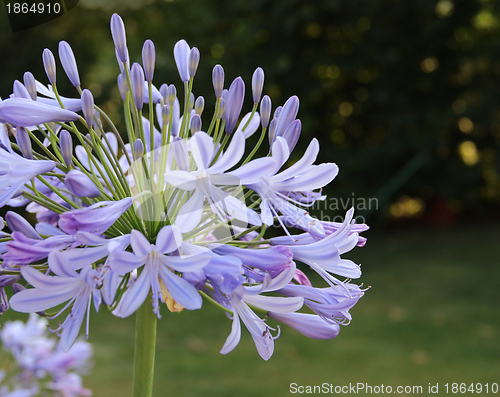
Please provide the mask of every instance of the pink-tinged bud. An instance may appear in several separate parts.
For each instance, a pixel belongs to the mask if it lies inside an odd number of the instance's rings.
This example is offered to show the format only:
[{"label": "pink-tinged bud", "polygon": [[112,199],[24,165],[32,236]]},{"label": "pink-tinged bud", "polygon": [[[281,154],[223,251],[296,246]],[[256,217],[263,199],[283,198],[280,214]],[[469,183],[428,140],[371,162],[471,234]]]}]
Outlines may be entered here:
[{"label": "pink-tinged bud", "polygon": [[253,100],[254,104],[257,104],[260,100],[263,88],[264,80],[264,72],[262,68],[258,67],[255,71],[252,78],[252,90]]},{"label": "pink-tinged bud", "polygon": [[195,76],[199,64],[200,58],[200,54],[199,50],[195,47],[193,47],[190,51],[188,59],[188,67],[189,77],[192,78]]},{"label": "pink-tinged bud", "polygon": [[191,128],[191,133],[193,136],[196,132],[201,131],[202,124],[200,116],[197,114],[196,114],[192,117],[190,126]]},{"label": "pink-tinged bud", "polygon": [[53,53],[47,48],[43,50],[42,56],[44,68],[50,83],[55,85],[56,81],[56,68],[55,59]]},{"label": "pink-tinged bud", "polygon": [[213,70],[212,75],[213,85],[216,98],[220,98],[222,94],[224,83],[224,70],[221,65],[216,65]]},{"label": "pink-tinged bud", "polygon": [[33,159],[33,155],[31,141],[29,136],[25,128],[23,127],[16,127],[15,131],[16,139],[18,145],[24,157],[28,159]]},{"label": "pink-tinged bud", "polygon": [[76,60],[73,52],[70,45],[64,41],[59,42],[59,57],[64,70],[70,81],[75,87],[80,87],[80,80]]},{"label": "pink-tinged bud", "polygon": [[13,232],[19,232],[23,234],[27,237],[32,239],[41,240],[41,236],[36,231],[30,223],[20,215],[12,211],[8,211],[5,216],[5,220],[9,229]]},{"label": "pink-tinged bud", "polygon": [[69,171],[65,178],[64,184],[69,191],[73,194],[79,197],[85,197],[94,198],[98,197],[102,194],[97,187],[91,179],[81,171],[76,169]]},{"label": "pink-tinged bud", "polygon": [[0,121],[9,123],[16,126],[32,126],[52,122],[76,121],[79,117],[76,113],[68,110],[34,101],[22,98],[11,98],[0,102]]},{"label": "pink-tinged bud", "polygon": [[146,40],[143,46],[142,52],[142,56],[144,68],[146,79],[150,84],[153,79],[155,64],[155,48],[154,43],[150,40]]},{"label": "pink-tinged bud", "polygon": [[15,79],[13,86],[13,92],[15,97],[18,98],[22,98],[32,100],[32,98],[29,93],[27,89],[20,81],[16,80]]},{"label": "pink-tinged bud", "polygon": [[24,84],[32,100],[36,101],[37,97],[36,83],[33,74],[30,72],[25,72],[25,73],[23,77]]},{"label": "pink-tinged bud", "polygon": [[117,54],[118,57],[122,63],[127,62],[128,58],[128,53],[126,41],[126,36],[124,24],[122,18],[116,13],[111,16],[111,31]]},{"label": "pink-tinged bud", "polygon": [[269,124],[270,117],[272,104],[269,96],[265,95],[262,100],[262,101],[260,105],[260,110],[261,124],[263,128],[267,128]]},{"label": "pink-tinged bud", "polygon": [[196,102],[194,104],[194,111],[201,116],[202,112],[203,114],[203,109],[205,109],[205,98],[201,97],[203,96],[198,96],[200,97],[196,98]]},{"label": "pink-tinged bud", "polygon": [[71,135],[67,130],[61,130],[59,134],[60,144],[61,153],[64,160],[66,167],[70,167],[72,163],[72,159],[73,145]]},{"label": "pink-tinged bud", "polygon": [[189,81],[189,75],[188,60],[190,52],[190,48],[185,40],[180,40],[175,44],[174,49],[174,57],[179,73],[181,80],[185,82]]},{"label": "pink-tinged bud", "polygon": [[82,109],[86,123],[87,123],[88,128],[91,128],[93,124],[94,110],[94,99],[92,94],[90,90],[86,89],[84,89],[81,95],[81,99]]},{"label": "pink-tinged bud", "polygon": [[142,110],[143,106],[144,94],[144,85],[145,83],[143,70],[140,64],[134,63],[131,69],[131,77],[132,91],[135,105],[138,110]]},{"label": "pink-tinged bud", "polygon": [[176,87],[172,84],[168,86],[167,95],[167,101],[171,108],[173,108],[175,101],[177,92],[176,91]]},{"label": "pink-tinged bud", "polygon": [[142,141],[143,140],[137,139],[134,143],[132,149],[134,161],[139,159],[143,156],[144,152],[144,145]]}]

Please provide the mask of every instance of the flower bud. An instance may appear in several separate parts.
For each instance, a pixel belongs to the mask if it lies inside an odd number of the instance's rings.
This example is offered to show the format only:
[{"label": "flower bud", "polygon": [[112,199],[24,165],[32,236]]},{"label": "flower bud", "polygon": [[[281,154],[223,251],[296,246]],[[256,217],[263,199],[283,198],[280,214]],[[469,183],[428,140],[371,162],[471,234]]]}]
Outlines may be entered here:
[{"label": "flower bud", "polygon": [[214,90],[216,98],[220,98],[222,94],[224,83],[224,70],[221,65],[217,65],[213,68],[212,77]]},{"label": "flower bud", "polygon": [[70,167],[72,163],[72,156],[73,148],[71,134],[66,130],[61,130],[59,134],[61,153],[64,160],[66,167]]},{"label": "flower bud", "polygon": [[55,85],[56,81],[56,68],[55,59],[53,53],[47,48],[43,50],[42,56],[44,68],[50,83]]},{"label": "flower bud", "polygon": [[126,101],[126,96],[128,89],[128,85],[126,79],[126,78],[122,72],[121,74],[119,74],[117,78],[117,82],[119,90],[121,96],[123,101]]},{"label": "flower bud", "polygon": [[277,122],[277,120],[278,119],[274,118],[273,119],[269,125],[269,129],[268,131],[269,137],[269,141],[271,147],[274,140],[275,134]]},{"label": "flower bud", "polygon": [[150,84],[153,79],[155,63],[155,48],[154,43],[150,40],[146,40],[143,46],[142,52],[142,56],[144,68],[146,79]]},{"label": "flower bud", "polygon": [[82,110],[84,115],[85,120],[87,124],[88,128],[91,128],[93,124],[94,110],[94,99],[92,94],[90,90],[86,89],[84,89],[81,95]]},{"label": "flower bud", "polygon": [[194,47],[190,50],[188,60],[188,67],[189,77],[192,78],[194,77],[199,64],[200,57],[200,53],[198,49]]},{"label": "flower bud", "polygon": [[160,89],[160,93],[163,98],[164,105],[167,101],[168,85],[165,83],[161,85]]},{"label": "flower bud", "polygon": [[298,112],[299,106],[299,98],[296,96],[291,96],[285,103],[282,110],[279,115],[274,117],[278,117],[278,120],[276,128],[276,132],[277,136],[283,136],[286,129],[296,118]]},{"label": "flower bud", "polygon": [[190,96],[188,104],[188,112],[189,112],[188,114],[193,110],[195,101],[195,98],[193,93],[191,93]]},{"label": "flower bud", "polygon": [[69,191],[73,194],[79,197],[84,197],[95,198],[100,196],[101,194],[99,190],[92,180],[86,175],[82,171],[74,169],[69,172],[65,177],[64,184]]},{"label": "flower bud", "polygon": [[25,128],[23,127],[16,127],[15,131],[16,139],[18,145],[24,157],[28,159],[33,159],[33,155],[31,141],[29,136]]},{"label": "flower bud", "polygon": [[72,84],[76,87],[80,87],[80,80],[76,60],[73,52],[69,44],[62,40],[59,44],[59,57],[62,65],[65,72]]},{"label": "flower bud", "polygon": [[15,79],[13,86],[13,92],[15,97],[18,98],[22,98],[32,100],[32,99],[27,89],[20,81],[16,80]]},{"label": "flower bud", "polygon": [[261,122],[262,128],[267,128],[269,124],[271,109],[272,106],[270,97],[267,95],[265,95],[262,100],[262,101],[260,105],[260,110]]},{"label": "flower bud", "polygon": [[170,118],[170,106],[168,105],[164,105],[161,110],[162,122],[162,126],[166,126],[169,122]]},{"label": "flower bud", "polygon": [[226,100],[225,102],[224,98],[220,98],[219,111],[217,117],[217,119],[222,119],[225,113],[226,105]]},{"label": "flower bud", "polygon": [[231,134],[235,127],[240,114],[243,103],[245,90],[245,86],[243,81],[241,77],[237,77],[232,83],[228,91],[227,97],[226,110],[224,117],[226,123],[225,126],[225,133]]},{"label": "flower bud", "polygon": [[133,63],[131,70],[131,77],[132,91],[135,105],[138,110],[142,110],[143,106],[144,94],[144,84],[145,82],[144,77],[144,73],[142,67],[137,63]]},{"label": "flower bud", "polygon": [[37,97],[36,83],[33,74],[30,72],[25,72],[25,73],[23,77],[24,84],[32,100],[36,101]]},{"label": "flower bud", "polygon": [[193,136],[196,132],[201,131],[202,123],[200,116],[197,114],[195,114],[191,120],[191,124],[190,125],[191,129],[191,133]]},{"label": "flower bud", "polygon": [[126,36],[124,24],[122,18],[116,13],[112,15],[111,22],[111,31],[116,50],[118,57],[122,63],[127,62],[128,58],[128,52],[126,42]]},{"label": "flower bud", "polygon": [[134,142],[132,150],[134,161],[139,159],[143,156],[144,152],[144,145],[142,141],[143,140],[138,139]]},{"label": "flower bud", "polygon": [[27,237],[32,239],[41,240],[40,236],[29,222],[20,215],[12,211],[8,211],[5,216],[5,220],[9,229],[13,232],[19,232],[23,234]]},{"label": "flower bud", "polygon": [[204,97],[200,96],[196,99],[195,106],[195,111],[200,117],[204,109],[205,103]]},{"label": "flower bud", "polygon": [[13,294],[15,294],[22,291],[26,289],[25,287],[20,284],[16,283],[14,283],[13,285],[12,283],[12,288]]},{"label": "flower bud", "polygon": [[255,71],[252,78],[252,90],[253,100],[254,104],[257,104],[260,100],[262,92],[264,81],[264,72],[262,68],[258,67]]},{"label": "flower bud", "polygon": [[291,123],[289,125],[285,131],[283,135],[283,137],[287,142],[289,149],[290,152],[292,152],[297,143],[300,136],[302,126],[300,120],[296,119]]},{"label": "flower bud", "polygon": [[167,101],[171,108],[173,107],[175,102],[176,96],[176,87],[172,84],[168,86],[167,95]]},{"label": "flower bud", "polygon": [[190,48],[188,44],[185,40],[180,40],[175,44],[174,49],[174,57],[179,73],[181,80],[185,82],[189,81],[189,75],[188,60],[190,52]]}]

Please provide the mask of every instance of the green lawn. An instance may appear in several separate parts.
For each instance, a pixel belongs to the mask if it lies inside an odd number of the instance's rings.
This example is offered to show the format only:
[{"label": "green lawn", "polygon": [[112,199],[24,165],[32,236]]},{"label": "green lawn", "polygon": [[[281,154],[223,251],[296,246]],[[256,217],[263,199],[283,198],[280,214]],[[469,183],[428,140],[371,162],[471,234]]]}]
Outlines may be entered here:
[{"label": "green lawn", "polygon": [[[276,341],[274,355],[267,363],[258,356],[250,336],[245,329],[239,346],[229,355],[224,356],[218,353],[231,329],[231,323],[223,313],[210,305],[205,305],[201,311],[174,313],[163,310],[163,319],[159,321],[154,395],[159,397],[170,396],[290,396],[290,382],[304,385],[367,383],[371,385],[409,386],[422,385],[426,396],[427,384],[440,384],[440,395],[444,394],[444,384],[453,382],[476,383],[500,383],[500,300],[497,295],[500,272],[498,261],[500,255],[499,228],[473,228],[409,231],[403,230],[389,234],[372,230],[367,235],[369,240],[365,248],[357,248],[347,256],[363,264],[363,284],[373,286],[352,311],[354,321],[347,327],[342,327],[340,335],[332,341],[311,340],[284,326],[281,337]],[[91,376],[85,377],[84,384],[93,390],[95,397],[121,397],[130,395],[133,353],[134,319],[117,319],[103,309],[102,313],[92,315],[90,340],[95,348],[95,365]]]}]

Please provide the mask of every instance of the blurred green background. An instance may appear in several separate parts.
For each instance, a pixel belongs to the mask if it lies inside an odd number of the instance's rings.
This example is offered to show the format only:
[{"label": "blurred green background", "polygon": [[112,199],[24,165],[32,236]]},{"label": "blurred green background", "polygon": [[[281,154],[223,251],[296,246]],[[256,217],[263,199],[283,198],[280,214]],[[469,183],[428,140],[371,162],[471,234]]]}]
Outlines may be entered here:
[{"label": "blurred green background", "polygon": [[[131,62],[140,62],[143,41],[150,37],[158,49],[154,84],[173,83],[181,88],[172,53],[175,42],[182,38],[200,49],[201,58],[193,93],[206,97],[206,115],[214,108],[211,69],[219,62],[226,70],[226,86],[239,75],[248,86],[244,110],[251,107],[250,81],[254,69],[260,65],[266,71],[265,93],[271,96],[275,108],[293,94],[301,99],[302,138],[295,151],[296,159],[314,136],[321,142],[320,162],[335,161],[341,172],[325,193],[338,202],[316,210],[316,215],[332,218],[346,211],[340,199],[375,199],[376,206],[356,209],[371,225],[366,248],[356,248],[348,257],[364,264],[362,282],[373,287],[353,310],[353,322],[333,341],[312,341],[289,329],[283,329],[271,361],[262,362],[245,330],[241,345],[227,357],[218,353],[230,331],[230,320],[210,306],[196,313],[166,314],[159,326],[156,396],[176,395],[183,396],[207,395],[220,396],[289,395],[289,383],[307,384],[365,382],[375,385],[422,385],[451,382],[500,382],[500,314],[498,290],[500,171],[500,2],[491,0],[369,0],[231,0],[116,1],[82,0],[71,12],[51,22],[13,35],[5,11],[0,8],[0,96],[5,99],[12,91],[12,83],[29,70],[42,82],[47,83],[41,60],[42,49],[49,48],[56,54],[59,40],[68,40],[76,54],[83,86],[92,90],[97,103],[121,124],[121,100],[115,83],[118,69],[108,23],[113,12],[119,12],[125,22]],[[119,320],[104,312],[91,317],[91,339],[96,351],[94,373],[84,381],[96,396],[128,396],[132,366],[133,319]],[[60,68],[57,87],[64,96],[76,95]]]}]

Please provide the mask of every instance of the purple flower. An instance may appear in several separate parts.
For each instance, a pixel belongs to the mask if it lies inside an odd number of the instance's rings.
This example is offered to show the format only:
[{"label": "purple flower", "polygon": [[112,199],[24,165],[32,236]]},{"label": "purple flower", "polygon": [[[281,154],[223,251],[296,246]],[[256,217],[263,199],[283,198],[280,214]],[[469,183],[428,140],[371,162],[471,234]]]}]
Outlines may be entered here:
[{"label": "purple flower", "polygon": [[174,49],[174,56],[177,67],[182,81],[185,82],[189,81],[190,76],[189,74],[188,61],[190,52],[190,48],[188,44],[185,40],[180,40],[175,44]]},{"label": "purple flower", "polygon": [[243,81],[241,77],[237,77],[232,83],[228,91],[226,101],[226,110],[224,114],[224,118],[226,122],[225,127],[225,131],[229,134],[233,132],[235,126],[240,114],[244,99],[245,90],[245,86]]},{"label": "purple flower", "polygon": [[61,41],[58,48],[59,52],[59,57],[64,70],[72,84],[76,87],[80,87],[80,80],[77,66],[75,57],[70,45],[65,41]]},{"label": "purple flower", "polygon": [[211,259],[210,255],[202,254],[189,257],[184,257],[172,255],[180,246],[182,242],[182,236],[178,228],[174,226],[165,226],[158,234],[155,244],[151,244],[140,232],[133,230],[131,234],[130,243],[135,254],[123,251],[115,254],[110,264],[111,269],[121,274],[125,274],[144,265],[136,281],[124,294],[114,314],[120,317],[128,317],[140,307],[148,295],[150,290],[152,291],[154,312],[160,317],[158,300],[162,297],[166,301],[166,296],[161,295],[162,291],[161,284],[163,284],[176,302],[188,310],[195,310],[201,308],[202,300],[196,288],[187,281],[175,274],[172,270],[182,273],[195,271],[207,265]]},{"label": "purple flower", "polygon": [[59,108],[42,103],[44,101],[32,101],[31,99],[17,98],[11,98],[0,102],[0,120],[16,126],[22,126],[26,127],[38,125],[51,122],[58,122],[75,121],[80,117],[77,114],[72,111]]}]

